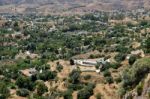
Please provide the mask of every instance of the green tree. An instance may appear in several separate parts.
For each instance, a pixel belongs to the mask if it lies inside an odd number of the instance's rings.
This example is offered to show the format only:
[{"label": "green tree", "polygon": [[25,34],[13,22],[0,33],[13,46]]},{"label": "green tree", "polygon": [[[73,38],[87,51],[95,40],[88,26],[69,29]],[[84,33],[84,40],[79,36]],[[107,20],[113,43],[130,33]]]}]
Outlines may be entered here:
[{"label": "green tree", "polygon": [[143,88],[143,83],[142,82],[140,83],[139,84],[136,89],[137,91],[138,96],[140,96],[142,94]]},{"label": "green tree", "polygon": [[63,67],[58,61],[56,68],[60,73],[61,71],[63,68]]},{"label": "green tree", "polygon": [[46,91],[47,93],[48,89],[46,85],[45,86],[44,82],[39,82],[37,86],[37,94],[39,95],[43,95]]},{"label": "green tree", "polygon": [[129,64],[132,65],[133,65],[137,58],[136,56],[131,56],[129,59]]},{"label": "green tree", "polygon": [[95,99],[102,99],[102,97],[101,93],[97,93],[95,97],[97,98]]},{"label": "green tree", "polygon": [[30,78],[22,76],[19,76],[16,81],[16,85],[20,88],[28,88],[26,89],[33,90],[34,88],[34,82],[32,82]]},{"label": "green tree", "polygon": [[122,53],[120,53],[115,56],[115,60],[118,62],[124,61],[126,57],[126,55]]},{"label": "green tree", "polygon": [[8,98],[10,94],[9,90],[4,82],[0,82],[0,99],[7,99]]},{"label": "green tree", "polygon": [[38,78],[45,81],[52,79],[56,79],[55,78],[57,75],[58,74],[54,71],[50,71],[46,70],[46,71],[41,72],[43,73],[38,74]]},{"label": "green tree", "polygon": [[63,95],[64,99],[73,99],[72,92],[73,94],[73,90],[69,89],[63,93]]},{"label": "green tree", "polygon": [[109,76],[110,78],[111,74],[109,71],[110,70],[105,70],[103,73],[104,77],[108,77]]},{"label": "green tree", "polygon": [[81,72],[80,71],[76,69],[77,70],[73,70],[69,75],[70,79],[70,82],[74,84],[78,83],[80,78],[80,74]]},{"label": "green tree", "polygon": [[146,53],[150,53],[150,36],[145,42],[144,46],[146,51]]},{"label": "green tree", "polygon": [[110,84],[114,82],[112,77],[110,76],[111,77],[106,77],[107,84],[108,82]]},{"label": "green tree", "polygon": [[95,86],[95,84],[91,83],[89,83],[86,87],[79,91],[77,95],[78,99],[89,99],[89,98],[93,93],[93,89]]},{"label": "green tree", "polygon": [[18,91],[17,89],[17,94],[18,96],[27,97],[29,95],[29,91],[26,89],[19,89]]}]

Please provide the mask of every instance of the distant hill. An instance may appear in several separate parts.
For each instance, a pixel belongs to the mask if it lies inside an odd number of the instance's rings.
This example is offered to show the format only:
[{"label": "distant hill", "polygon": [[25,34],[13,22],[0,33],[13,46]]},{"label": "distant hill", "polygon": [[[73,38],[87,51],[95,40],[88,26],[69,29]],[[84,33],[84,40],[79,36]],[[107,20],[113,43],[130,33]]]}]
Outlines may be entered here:
[{"label": "distant hill", "polygon": [[[12,12],[15,11],[20,13],[26,11],[26,9],[30,8],[30,7],[34,8],[39,12],[53,12],[53,13],[65,11],[76,12],[90,11],[97,10],[112,10],[123,9],[127,10],[141,8],[150,9],[150,0],[0,0],[0,5],[5,7],[1,7],[0,10],[0,12],[4,12],[4,11],[8,12]],[[4,6],[6,5],[11,5],[11,7],[9,6],[9,8]]]}]

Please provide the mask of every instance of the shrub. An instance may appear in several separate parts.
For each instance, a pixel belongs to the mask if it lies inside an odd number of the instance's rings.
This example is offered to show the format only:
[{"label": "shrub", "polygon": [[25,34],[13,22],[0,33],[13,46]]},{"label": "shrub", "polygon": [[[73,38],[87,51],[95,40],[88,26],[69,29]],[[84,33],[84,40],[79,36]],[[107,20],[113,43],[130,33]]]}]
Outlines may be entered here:
[{"label": "shrub", "polygon": [[74,62],[74,60],[72,59],[70,59],[70,65],[75,65]]},{"label": "shrub", "polygon": [[61,71],[63,68],[64,67],[60,64],[57,64],[56,68],[60,73]]},{"label": "shrub", "polygon": [[102,99],[102,97],[101,93],[97,93],[95,97],[97,98],[95,99]]},{"label": "shrub", "polygon": [[77,95],[78,99],[88,99],[93,93],[93,88],[95,87],[94,84],[89,83],[85,88],[79,91]]},{"label": "shrub", "polygon": [[7,99],[9,97],[10,93],[10,92],[5,83],[4,82],[0,82],[0,99]]},{"label": "shrub", "polygon": [[78,98],[79,99],[88,99],[91,95],[89,91],[84,89],[79,91],[77,96]]},{"label": "shrub", "polygon": [[88,75],[84,76],[84,79],[87,80],[91,78],[91,75]]},{"label": "shrub", "polygon": [[82,73],[78,70],[73,70],[69,75],[70,79],[69,79],[71,83],[75,84],[79,82],[80,77],[80,73]]},{"label": "shrub", "polygon": [[79,90],[83,88],[85,86],[82,84],[69,84],[68,87],[68,89],[77,90]]},{"label": "shrub", "polygon": [[133,99],[133,95],[130,93],[129,93],[126,99]]},{"label": "shrub", "polygon": [[12,84],[9,84],[10,88],[12,89],[16,89],[16,85],[14,83],[10,83]]},{"label": "shrub", "polygon": [[109,70],[105,70],[103,73],[104,77],[106,77],[111,76],[111,72],[110,74]]},{"label": "shrub", "polygon": [[29,95],[29,91],[26,89],[19,89],[18,91],[17,89],[17,94],[18,96],[27,97]]},{"label": "shrub", "polygon": [[115,79],[116,83],[120,83],[122,80],[120,76]]},{"label": "shrub", "polygon": [[43,71],[42,73],[38,74],[38,78],[45,81],[52,79],[56,79],[55,78],[57,75],[57,73],[53,71]]},{"label": "shrub", "polygon": [[72,94],[73,90],[68,89],[68,90],[63,93],[63,95],[64,99],[73,99]]},{"label": "shrub", "polygon": [[150,89],[148,92],[148,96],[150,99]]},{"label": "shrub", "polygon": [[89,57],[89,58],[94,59],[95,57],[92,53]]},{"label": "shrub", "polygon": [[101,64],[96,64],[95,67],[97,69],[99,69],[100,65]]},{"label": "shrub", "polygon": [[110,84],[113,83],[113,78],[111,77],[106,77],[106,82]]},{"label": "shrub", "polygon": [[150,36],[145,42],[144,46],[145,50],[146,53],[150,53]]},{"label": "shrub", "polygon": [[18,77],[16,81],[16,85],[20,88],[25,88],[31,90],[35,89],[34,88],[34,82],[32,82],[30,78],[22,76],[21,76],[19,77]]},{"label": "shrub", "polygon": [[125,60],[126,56],[125,54],[120,53],[115,56],[115,60],[118,62],[123,61]]},{"label": "shrub", "polygon": [[137,93],[139,97],[142,93],[143,89],[143,83],[139,83],[139,84],[136,89],[137,89]]},{"label": "shrub", "polygon": [[44,82],[39,82],[37,86],[37,94],[40,95],[41,95],[48,91],[48,89],[46,85],[45,86]]},{"label": "shrub", "polygon": [[122,99],[123,96],[125,95],[126,91],[124,88],[120,87],[118,90],[118,94],[120,97]]},{"label": "shrub", "polygon": [[118,69],[121,65],[121,63],[119,62],[115,63],[112,63],[111,66],[113,69]]},{"label": "shrub", "polygon": [[137,56],[131,56],[129,59],[129,64],[132,65],[133,65],[137,58],[135,57]]}]

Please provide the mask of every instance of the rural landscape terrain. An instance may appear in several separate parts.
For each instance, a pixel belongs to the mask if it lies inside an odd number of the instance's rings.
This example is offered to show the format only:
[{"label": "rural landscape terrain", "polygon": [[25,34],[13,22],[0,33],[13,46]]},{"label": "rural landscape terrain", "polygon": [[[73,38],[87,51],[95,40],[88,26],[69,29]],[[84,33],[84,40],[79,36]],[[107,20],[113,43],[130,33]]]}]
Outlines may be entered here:
[{"label": "rural landscape terrain", "polygon": [[0,0],[0,99],[150,99],[150,0]]}]

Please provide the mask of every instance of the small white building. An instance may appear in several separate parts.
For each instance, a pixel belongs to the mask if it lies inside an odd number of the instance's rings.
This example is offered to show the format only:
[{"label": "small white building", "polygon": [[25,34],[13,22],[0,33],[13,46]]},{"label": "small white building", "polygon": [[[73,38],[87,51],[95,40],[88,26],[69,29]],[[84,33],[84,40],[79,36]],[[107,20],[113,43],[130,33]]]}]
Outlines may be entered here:
[{"label": "small white building", "polygon": [[74,60],[74,62],[76,65],[89,66],[94,66],[98,63],[96,61],[86,60]]},{"label": "small white building", "polygon": [[108,62],[110,62],[110,60],[109,59],[105,60],[104,58],[99,58],[101,59],[78,59],[74,60],[74,64],[84,66],[94,66],[98,64],[98,63],[105,64]]}]

